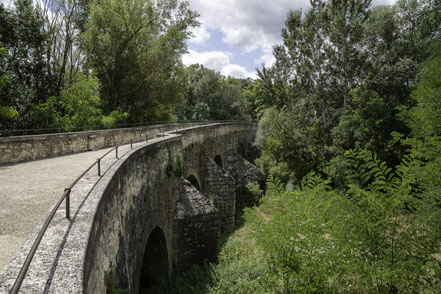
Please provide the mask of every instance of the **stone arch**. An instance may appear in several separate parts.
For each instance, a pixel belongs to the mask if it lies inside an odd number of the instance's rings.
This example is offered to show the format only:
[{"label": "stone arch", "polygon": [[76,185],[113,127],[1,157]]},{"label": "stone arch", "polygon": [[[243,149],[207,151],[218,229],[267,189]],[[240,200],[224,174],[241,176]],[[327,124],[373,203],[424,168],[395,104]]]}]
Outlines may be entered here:
[{"label": "stone arch", "polygon": [[198,180],[197,179],[194,175],[190,175],[187,179],[198,191],[201,191],[200,185]]},{"label": "stone arch", "polygon": [[223,165],[221,156],[219,154],[215,156],[214,160],[218,166],[219,165],[222,169],[223,167]]},{"label": "stone arch", "polygon": [[139,285],[139,293],[150,293],[151,288],[155,286],[155,279],[161,276],[167,276],[169,273],[169,268],[168,255],[167,244],[163,230],[157,226],[151,231],[144,252],[143,260]]},{"label": "stone arch", "polygon": [[238,154],[244,158],[245,158],[246,153],[245,152],[245,148],[243,144],[241,142],[238,147]]}]

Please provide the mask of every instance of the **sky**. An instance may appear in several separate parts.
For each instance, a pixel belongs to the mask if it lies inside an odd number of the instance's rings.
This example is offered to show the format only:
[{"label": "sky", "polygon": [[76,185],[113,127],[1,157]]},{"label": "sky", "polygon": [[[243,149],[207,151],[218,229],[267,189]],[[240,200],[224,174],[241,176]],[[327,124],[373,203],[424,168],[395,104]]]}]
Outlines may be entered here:
[{"label": "sky", "polygon": [[[289,9],[307,9],[310,0],[193,0],[189,0],[190,8],[200,14],[199,20],[202,26],[193,30],[194,37],[187,42],[189,51],[183,58],[183,64],[188,65],[196,63],[202,64],[206,67],[217,71],[226,76],[232,76],[238,78],[256,77],[256,68],[263,66],[270,66],[275,61],[272,52],[273,46],[281,41],[281,32]],[[373,5],[393,4],[396,0],[373,0]]]},{"label": "sky", "polygon": [[[272,54],[272,49],[274,45],[281,42],[281,32],[289,9],[308,9],[309,0],[188,0],[190,8],[200,14],[199,20],[202,26],[193,30],[194,37],[187,42],[189,52],[183,56],[183,62],[186,66],[196,63],[202,64],[207,68],[217,71],[226,76],[230,75],[237,78],[256,78],[256,69],[263,65],[268,66],[272,65],[275,60]],[[373,5],[393,4],[396,0],[373,0]],[[0,0],[0,3],[8,3],[12,0]]]}]

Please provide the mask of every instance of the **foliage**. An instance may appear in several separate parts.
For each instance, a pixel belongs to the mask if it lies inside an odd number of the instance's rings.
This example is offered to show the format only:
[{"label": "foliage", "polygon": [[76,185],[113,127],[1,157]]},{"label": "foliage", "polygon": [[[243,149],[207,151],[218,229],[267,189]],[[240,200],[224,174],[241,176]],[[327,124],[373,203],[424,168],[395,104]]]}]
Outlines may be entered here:
[{"label": "foliage", "polygon": [[240,102],[241,112],[246,116],[248,116],[248,119],[254,122],[258,122],[261,118],[265,109],[268,105],[265,100],[272,97],[266,93],[264,88],[262,87],[262,83],[258,80],[251,82],[248,86],[243,88],[241,96],[241,104]]},{"label": "foliage", "polygon": [[267,268],[265,261],[265,252],[258,246],[253,238],[249,228],[243,226],[230,236],[222,248],[218,256],[218,263],[212,269],[213,282],[210,288],[206,293],[215,294],[242,293],[271,293],[271,288],[266,285],[265,276],[265,272]]},{"label": "foliage", "polygon": [[[350,151],[346,153],[350,167],[347,174],[349,184],[347,192],[338,193],[330,188],[330,182],[312,172],[302,179],[294,192],[287,191],[281,181],[270,177],[267,183],[267,193],[261,200],[261,206],[246,209],[246,224],[227,239],[220,251],[217,264],[209,265],[190,271],[180,278],[172,279],[170,287],[163,293],[437,293],[441,284],[441,230],[438,225],[441,220],[441,214],[439,210],[441,181],[438,176],[441,168],[439,139],[430,145],[437,150],[430,152],[427,144],[417,143],[410,153],[394,171],[378,158],[375,153],[365,149],[359,152]],[[437,163],[427,164],[428,157],[420,157],[421,153],[438,157]]]},{"label": "foliage", "polygon": [[114,128],[119,124],[127,120],[128,116],[129,116],[127,112],[122,113],[119,111],[115,110],[110,113],[110,114],[106,116],[102,116],[101,121],[104,128]]},{"label": "foliage", "polygon": [[[1,105],[2,101],[0,99],[0,118],[13,118],[18,115],[18,113],[14,108],[6,106]],[[0,89],[6,86],[9,82],[8,76],[6,74],[4,70],[0,66]],[[1,41],[0,43],[0,60],[3,64],[3,56],[7,54],[7,50],[3,47]]]},{"label": "foliage", "polygon": [[260,121],[255,144],[258,148],[262,150],[261,157],[256,160],[256,164],[260,168],[267,174],[271,174],[285,182],[291,181],[296,182],[311,170],[322,168],[326,161],[326,154],[324,130],[321,124],[316,122],[304,123],[306,114],[303,110],[305,105],[299,104],[296,111],[278,110],[274,107],[265,110]]},{"label": "foliage", "polygon": [[105,114],[117,108],[129,113],[129,120],[134,121],[150,121],[169,117],[173,105],[178,102],[179,94],[178,82],[176,76],[177,70],[180,63],[180,57],[186,50],[185,40],[190,36],[189,29],[197,25],[196,18],[197,14],[188,9],[188,3],[184,1],[165,0],[156,2],[145,0],[140,0],[125,2],[113,0],[91,1],[90,8],[90,17],[86,25],[87,29],[83,36],[84,45],[87,50],[88,65],[93,68],[102,84],[100,91]]},{"label": "foliage", "polygon": [[195,64],[183,69],[181,76],[183,88],[183,100],[177,109],[178,120],[191,121],[219,120],[234,119],[241,119],[240,105],[241,101],[241,90],[248,81],[236,79],[230,77],[226,78],[219,73],[198,64]]},{"label": "foliage", "polygon": [[424,175],[415,172],[422,168],[434,172],[434,166],[429,168],[412,154],[406,157],[394,172],[372,152],[365,150],[359,152],[347,152],[351,166],[348,176],[349,185],[347,194],[340,194],[330,190],[329,183],[313,173],[304,178],[295,192],[288,192],[279,181],[270,179],[267,185],[267,195],[263,198],[261,207],[246,211],[246,225],[252,228],[253,236],[265,254],[269,268],[266,272],[266,287],[274,289],[276,293],[330,293],[396,293],[400,292],[411,293],[418,292],[435,293],[440,286],[441,263],[439,250],[441,242],[441,232],[436,224],[439,223],[441,214],[438,208],[440,197],[433,193],[439,190],[439,179],[437,186],[422,184],[428,181]]},{"label": "foliage", "polygon": [[212,270],[213,266],[208,264],[205,264],[201,266],[195,265],[187,271],[183,272],[176,272],[172,274],[170,278],[169,277],[161,278],[157,282],[152,292],[158,294],[195,294],[208,293],[210,285],[212,284],[213,278]]},{"label": "foliage", "polygon": [[256,243],[252,236],[249,228],[244,227],[239,229],[226,239],[219,252],[217,264],[205,264],[201,266],[194,265],[190,270],[173,274],[171,278],[163,279],[155,289],[155,293],[180,294],[196,294],[207,293],[214,294],[245,293],[273,293],[269,287],[264,292],[265,286],[264,274],[267,267],[265,262],[264,251]]},{"label": "foliage", "polygon": [[258,182],[250,182],[243,186],[239,187],[236,191],[235,212],[235,227],[240,227],[243,223],[243,215],[245,207],[253,207],[259,204],[259,201],[263,195],[263,191],[260,186]]},{"label": "foliage", "polygon": [[[285,183],[289,181],[297,182],[312,170],[333,177],[333,186],[343,189],[347,183],[342,175],[348,164],[344,156],[345,149],[369,148],[391,166],[397,165],[406,149],[392,139],[391,133],[395,131],[405,135],[410,134],[410,129],[398,114],[403,109],[413,107],[415,103],[410,94],[417,79],[417,65],[430,56],[431,43],[441,34],[440,20],[441,16],[439,1],[427,0],[422,1],[402,0],[391,6],[378,6],[370,8],[370,1],[359,0],[343,1],[311,1],[311,7],[305,11],[292,11],[288,14],[282,34],[283,43],[274,48],[275,64],[269,68],[263,68],[258,71],[259,80],[246,88],[243,95],[244,110],[252,119],[259,120],[260,137],[257,144],[262,150],[262,155],[258,162],[261,168],[277,176]],[[440,76],[434,73],[433,77]]]},{"label": "foliage", "polygon": [[128,114],[117,111],[113,111],[107,116],[102,116],[101,105],[101,100],[98,95],[99,80],[94,76],[87,77],[85,74],[80,74],[77,81],[73,83],[70,87],[61,91],[59,99],[54,96],[49,97],[46,102],[33,106],[31,114],[35,125],[43,125],[55,128],[59,128],[65,131],[96,129],[101,127],[110,128],[114,127],[119,123],[123,121],[127,118]]},{"label": "foliage", "polygon": [[420,65],[420,80],[412,96],[418,104],[410,110],[408,114],[409,118],[408,122],[413,131],[413,135],[418,138],[424,138],[430,136],[437,136],[441,135],[441,40],[437,40],[434,45],[432,58]]},{"label": "foliage", "polygon": [[77,127],[97,128],[100,122],[101,108],[100,110],[101,101],[98,95],[98,81],[96,77],[92,76],[91,77],[81,76],[77,82],[67,89],[62,91],[60,95],[60,105],[63,109],[65,115],[61,118],[63,127],[67,130],[71,130]]},{"label": "foliage", "polygon": [[[15,109],[14,113],[9,112],[8,119],[0,119],[0,124],[2,129],[14,128],[21,128],[29,126],[29,111],[33,103],[41,103],[53,94],[52,83],[54,76],[48,69],[45,56],[46,48],[46,36],[43,30],[43,22],[40,16],[29,0],[18,0],[13,7],[7,8],[2,4],[0,8],[0,41],[6,50],[2,50],[3,56],[1,57],[0,70],[1,77],[7,76],[7,80],[2,79],[2,83],[0,83],[0,91],[1,103],[10,110]],[[15,119],[10,119],[12,115]]]}]

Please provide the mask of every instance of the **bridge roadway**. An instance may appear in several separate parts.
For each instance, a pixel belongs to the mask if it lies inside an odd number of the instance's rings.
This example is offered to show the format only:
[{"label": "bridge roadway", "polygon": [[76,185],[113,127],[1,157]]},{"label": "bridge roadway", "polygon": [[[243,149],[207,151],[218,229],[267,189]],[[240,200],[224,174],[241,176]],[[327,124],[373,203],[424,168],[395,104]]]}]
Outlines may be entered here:
[{"label": "bridge roadway", "polygon": [[[40,227],[52,208],[68,186],[98,158],[104,154],[112,148],[97,150],[27,162],[0,166],[0,273],[14,255],[19,250],[29,234]],[[111,152],[102,161],[102,172],[111,165],[115,158],[115,153]],[[119,146],[118,155],[122,155],[130,150],[130,145]],[[138,147],[145,143],[133,143],[133,147]],[[96,166],[90,173],[96,173]]]}]

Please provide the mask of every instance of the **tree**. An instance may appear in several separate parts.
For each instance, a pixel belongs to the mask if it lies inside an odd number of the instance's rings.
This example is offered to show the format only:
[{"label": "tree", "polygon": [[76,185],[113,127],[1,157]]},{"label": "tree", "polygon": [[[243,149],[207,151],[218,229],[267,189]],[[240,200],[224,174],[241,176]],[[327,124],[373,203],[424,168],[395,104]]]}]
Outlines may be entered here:
[{"label": "tree", "polygon": [[83,39],[87,52],[88,66],[94,69],[102,85],[100,91],[103,103],[104,114],[118,108],[129,113],[130,121],[139,122],[170,118],[172,107],[177,101],[178,84],[176,74],[180,61],[181,56],[186,50],[186,40],[190,35],[189,29],[199,24],[196,20],[197,14],[188,9],[188,3],[184,1],[172,0],[151,1],[147,0],[119,1],[115,0],[105,0],[101,1],[91,1],[90,16]]},{"label": "tree", "polygon": [[[392,167],[398,164],[405,148],[394,142],[391,134],[394,130],[406,135],[411,131],[398,115],[400,107],[410,107],[415,103],[410,97],[412,86],[417,80],[417,65],[427,58],[430,51],[429,43],[441,33],[440,23],[432,20],[441,18],[440,1],[426,0],[422,1],[402,0],[393,6],[381,6],[370,9],[370,1],[354,0],[348,1],[332,0],[328,1],[312,0],[310,9],[305,12],[291,10],[282,33],[284,43],[274,48],[275,64],[270,68],[264,68],[258,72],[260,91],[248,98],[255,104],[255,117],[260,116],[266,109],[275,107],[281,115],[274,116],[275,124],[263,124],[271,127],[280,125],[281,131],[275,135],[275,130],[262,132],[268,134],[268,141],[277,137],[277,149],[267,149],[262,152],[267,155],[264,166],[269,169],[280,164],[286,164],[289,168],[286,174],[295,175],[297,181],[314,168],[340,181],[346,166],[343,154],[346,149],[369,147]],[[299,163],[309,168],[305,169],[298,167]],[[260,144],[269,148],[271,144]]]},{"label": "tree", "polygon": [[441,40],[435,40],[433,48],[433,56],[428,60],[419,66],[420,72],[419,74],[420,80],[415,90],[412,94],[412,98],[417,102],[417,105],[410,109],[408,123],[412,130],[412,134],[417,138],[426,138],[430,136],[441,136],[441,52]]},{"label": "tree", "polygon": [[44,52],[47,64],[50,70],[55,76],[54,87],[57,98],[62,90],[69,87],[74,83],[84,64],[84,55],[80,35],[84,30],[84,26],[89,14],[89,0],[36,0],[35,3],[36,8],[43,22],[43,30],[47,37],[46,51]]},{"label": "tree", "polygon": [[242,117],[240,111],[240,101],[242,88],[246,85],[247,81],[233,78],[230,77],[226,78],[219,73],[198,64],[194,64],[183,70],[182,74],[183,100],[177,111],[179,120],[215,120],[238,119]]},{"label": "tree", "polygon": [[[13,118],[18,114],[16,110],[14,108],[6,106],[2,106],[2,102],[0,99],[0,118]],[[0,66],[0,89],[7,86],[9,82],[8,77],[3,69]],[[0,44],[0,59],[3,64],[3,56],[7,54],[7,50],[3,47],[1,43]]]},{"label": "tree", "polygon": [[43,103],[34,106],[31,111],[33,120],[32,123],[36,125],[45,125],[54,128],[61,129],[65,131],[72,131],[96,129],[103,127],[109,128],[113,127],[127,118],[128,114],[117,111],[113,111],[107,116],[102,116],[101,104],[101,100],[98,95],[99,85],[98,79],[94,76],[87,76],[84,74],[79,74],[76,81],[68,88],[62,90],[59,97],[52,96]]},{"label": "tree", "polygon": [[[284,116],[279,133],[275,136],[275,130],[270,132],[270,137],[277,136],[280,147],[279,151],[284,150],[283,160],[291,169],[297,179],[302,178],[312,167],[321,168],[332,156],[330,149],[333,140],[331,130],[338,124],[341,114],[350,102],[349,90],[358,84],[364,71],[365,54],[363,50],[363,26],[368,16],[369,1],[356,0],[346,1],[318,1],[310,1],[311,7],[304,13],[300,10],[290,12],[285,23],[286,25],[282,32],[283,44],[274,47],[275,65],[268,69],[264,68],[258,72],[264,93],[270,97],[264,99],[263,105],[280,110],[280,117]],[[271,161],[266,162],[271,166]]]},{"label": "tree", "polygon": [[13,128],[24,128],[29,127],[29,121],[30,109],[34,103],[42,103],[50,96],[54,94],[53,89],[53,84],[55,80],[55,76],[49,69],[45,56],[47,40],[43,28],[43,22],[40,16],[33,6],[31,0],[16,0],[13,8],[6,8],[0,4],[0,21],[2,25],[0,29],[1,42],[8,52],[2,57],[1,71],[5,73],[8,77],[9,85],[0,87],[0,95],[2,98],[2,103],[14,108],[19,114],[12,120],[0,120],[1,127],[4,129]]}]

